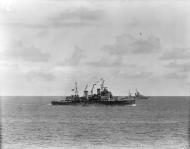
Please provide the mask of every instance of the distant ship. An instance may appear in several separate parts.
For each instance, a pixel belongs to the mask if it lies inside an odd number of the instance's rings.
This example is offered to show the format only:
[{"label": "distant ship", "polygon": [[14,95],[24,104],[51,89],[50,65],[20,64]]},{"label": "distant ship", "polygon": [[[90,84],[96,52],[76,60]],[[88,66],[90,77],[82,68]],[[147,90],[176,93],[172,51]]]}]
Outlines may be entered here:
[{"label": "distant ship", "polygon": [[136,88],[136,92],[134,97],[137,99],[149,99],[151,97],[147,96],[142,95]]},{"label": "distant ship", "polygon": [[[57,101],[52,101],[51,104],[54,105],[72,105],[83,104],[81,105],[90,104],[94,104],[111,105],[135,105],[135,97],[129,96],[113,96],[111,91],[108,90],[107,87],[104,87],[104,81],[103,79],[99,79],[101,80],[97,82],[92,85],[91,93],[92,94],[88,95],[88,91],[87,89],[88,85],[87,84],[84,90],[84,95],[80,97],[78,94],[78,90],[76,81],[75,83],[75,89],[72,90],[76,93],[74,95],[68,96],[65,99]],[[101,82],[100,87],[101,88],[97,88],[97,93],[95,94],[93,94],[93,90],[95,86],[96,85]]]}]

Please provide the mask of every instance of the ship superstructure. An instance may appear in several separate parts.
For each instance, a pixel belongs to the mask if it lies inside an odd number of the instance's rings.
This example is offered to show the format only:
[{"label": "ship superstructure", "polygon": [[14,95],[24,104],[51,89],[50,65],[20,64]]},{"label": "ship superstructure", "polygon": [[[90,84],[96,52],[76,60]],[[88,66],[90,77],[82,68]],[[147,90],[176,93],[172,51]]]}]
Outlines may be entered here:
[{"label": "ship superstructure", "polygon": [[[129,104],[127,105],[134,104],[135,104],[135,97],[129,96],[122,96],[124,97],[118,96],[113,96],[112,92],[108,90],[108,88],[104,86],[105,79],[100,79],[100,80],[92,84],[92,87],[89,94],[87,89],[88,87],[88,83],[85,87],[83,94],[83,96],[79,97],[78,92],[77,83],[75,83],[75,94],[70,96],[67,96],[65,100],[57,101],[52,101],[52,105],[61,105],[78,104],[97,104],[114,105],[124,105]],[[100,84],[100,86],[101,87],[97,88],[96,93],[93,92],[96,85],[97,85]]]}]

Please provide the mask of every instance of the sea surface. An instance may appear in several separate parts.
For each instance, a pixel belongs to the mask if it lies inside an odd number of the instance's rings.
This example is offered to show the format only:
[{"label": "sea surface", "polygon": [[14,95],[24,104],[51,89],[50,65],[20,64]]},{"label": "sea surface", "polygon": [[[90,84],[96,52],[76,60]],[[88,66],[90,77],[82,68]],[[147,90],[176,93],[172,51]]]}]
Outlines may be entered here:
[{"label": "sea surface", "polygon": [[113,106],[93,105],[81,106],[83,105],[71,106],[53,106],[50,104],[51,100],[58,100],[63,97],[38,97],[1,97],[0,103],[1,113],[1,148],[6,149],[88,149],[102,149],[106,148],[115,149],[182,149],[188,149],[189,145],[189,115],[190,97],[153,97],[148,100],[139,100],[136,102],[136,106]]}]

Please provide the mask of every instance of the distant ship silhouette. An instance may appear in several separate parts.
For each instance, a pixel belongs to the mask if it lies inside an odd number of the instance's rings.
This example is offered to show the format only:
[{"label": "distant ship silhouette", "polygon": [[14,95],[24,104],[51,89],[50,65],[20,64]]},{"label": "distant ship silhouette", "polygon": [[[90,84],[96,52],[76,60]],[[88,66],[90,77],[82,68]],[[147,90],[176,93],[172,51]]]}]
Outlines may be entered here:
[{"label": "distant ship silhouette", "polygon": [[134,97],[137,99],[149,99],[151,97],[147,96],[142,95],[136,88],[136,92]]}]

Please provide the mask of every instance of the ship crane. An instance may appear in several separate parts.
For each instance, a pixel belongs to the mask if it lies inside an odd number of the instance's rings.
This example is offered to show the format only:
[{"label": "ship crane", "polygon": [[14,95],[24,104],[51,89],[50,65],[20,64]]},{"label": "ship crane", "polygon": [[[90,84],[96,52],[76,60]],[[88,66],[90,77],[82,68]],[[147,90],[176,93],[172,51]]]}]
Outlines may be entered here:
[{"label": "ship crane", "polygon": [[84,96],[87,96],[88,92],[87,90],[88,86],[88,83],[85,87],[84,92]]},{"label": "ship crane", "polygon": [[84,91],[87,91],[88,85],[88,83],[85,87]]}]

